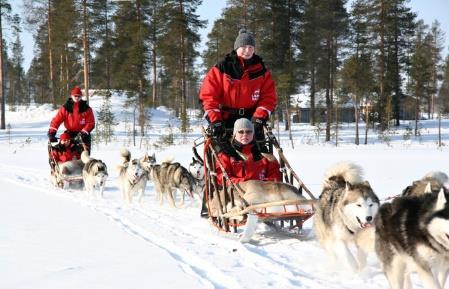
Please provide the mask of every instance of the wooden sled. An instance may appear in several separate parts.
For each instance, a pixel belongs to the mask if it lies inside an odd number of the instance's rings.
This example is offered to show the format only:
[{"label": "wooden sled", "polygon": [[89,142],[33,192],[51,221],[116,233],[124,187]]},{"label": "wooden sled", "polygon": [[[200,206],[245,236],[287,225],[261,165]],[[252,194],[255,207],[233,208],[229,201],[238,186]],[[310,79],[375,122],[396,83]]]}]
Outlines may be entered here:
[{"label": "wooden sled", "polygon": [[[315,205],[316,199],[294,171],[285,157],[281,148],[270,127],[265,127],[266,144],[271,153],[275,149],[275,154],[280,164],[283,183],[290,187],[294,187],[300,197],[295,197],[295,199],[285,199],[277,201],[254,204],[245,200],[245,196],[248,192],[244,190],[237,184],[231,183],[225,171],[222,167],[223,175],[222,186],[218,185],[216,173],[215,174],[216,165],[222,166],[215,150],[212,144],[212,139],[209,132],[203,129],[203,137],[195,140],[193,150],[196,157],[203,161],[205,168],[205,192],[204,199],[207,209],[210,222],[221,231],[228,232],[239,233],[239,229],[243,229],[240,239],[241,243],[250,241],[257,228],[258,222],[275,223],[285,229],[300,232],[305,221],[312,217],[315,211]],[[202,144],[204,145],[204,162],[195,148]],[[305,192],[307,196],[302,193]]]}]

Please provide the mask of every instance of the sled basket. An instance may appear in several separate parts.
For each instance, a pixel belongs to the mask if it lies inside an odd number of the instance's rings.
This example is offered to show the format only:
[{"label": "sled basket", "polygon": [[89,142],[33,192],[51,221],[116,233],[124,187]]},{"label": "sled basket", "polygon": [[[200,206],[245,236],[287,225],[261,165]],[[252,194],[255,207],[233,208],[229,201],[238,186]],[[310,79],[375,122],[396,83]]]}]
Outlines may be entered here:
[{"label": "sled basket", "polygon": [[[216,169],[216,164],[221,165],[213,145],[210,132],[203,128],[203,136],[194,141],[194,145],[193,149],[195,157],[204,163],[205,173],[205,184],[204,201],[209,219],[212,225],[225,232],[232,232],[237,233],[238,228],[246,225],[249,215],[254,218],[259,222],[268,222],[272,223],[277,222],[282,228],[301,230],[305,221],[312,217],[315,211],[316,198],[301,180],[291,167],[283,152],[270,127],[265,127],[266,143],[270,152],[276,151],[277,155],[276,157],[280,164],[282,176],[282,182],[294,186],[303,197],[301,200],[284,200],[266,203],[248,204],[241,208],[235,205],[238,201],[242,201],[245,192],[241,190],[231,182],[223,169],[224,178],[221,183],[225,185],[220,186],[217,180]],[[196,148],[204,144],[203,159],[198,153]],[[303,192],[307,193],[307,197],[303,196]]]},{"label": "sled basket", "polygon": [[[61,166],[53,157],[52,152],[56,149],[56,145],[54,145],[50,142],[48,142],[48,153],[50,169],[50,177],[52,184],[56,187],[63,188],[61,189],[77,188],[82,189],[84,186],[82,175],[82,164],[80,163],[78,172],[74,174],[67,174],[61,173]],[[83,147],[78,137],[72,139],[72,142],[81,147]]]}]

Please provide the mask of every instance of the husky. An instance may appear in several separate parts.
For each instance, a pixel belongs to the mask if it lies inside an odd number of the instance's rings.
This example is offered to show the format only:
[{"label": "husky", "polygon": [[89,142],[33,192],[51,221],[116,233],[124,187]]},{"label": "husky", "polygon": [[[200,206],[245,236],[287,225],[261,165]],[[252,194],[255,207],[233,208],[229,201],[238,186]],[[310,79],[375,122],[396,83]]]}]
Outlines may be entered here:
[{"label": "husky", "polygon": [[[234,205],[230,202],[230,198],[225,196],[224,190],[220,190],[219,192],[214,194],[213,198],[209,202],[209,211],[211,217],[221,216],[221,212],[234,213],[242,210],[247,206],[282,201],[299,201],[306,200],[296,187],[287,183],[269,181],[251,180],[233,184],[237,190],[232,190]],[[258,222],[257,214],[249,213],[247,216],[246,225],[243,232],[240,237],[239,241],[243,243],[250,241],[257,228]],[[297,205],[275,206],[268,207],[266,210],[267,213],[283,212],[293,212],[301,209],[308,210],[313,209],[309,203],[308,205]],[[239,221],[243,220],[243,216],[239,214],[230,218]],[[223,202],[227,199],[227,203],[222,203],[220,209],[220,203],[218,199],[218,194],[220,197],[220,201]],[[239,190],[240,194],[236,191]]]},{"label": "husky", "polygon": [[[368,182],[362,180],[362,169],[357,165],[348,162],[344,162],[335,165],[327,171],[322,187],[322,192],[317,203],[313,227],[316,236],[319,242],[324,249],[337,260],[340,260],[354,272],[358,272],[365,267],[368,252],[366,248],[373,248],[373,244],[364,244],[359,242],[365,241],[368,242],[374,240],[374,231],[370,229],[373,225],[373,220],[379,207],[379,200]],[[357,249],[357,258],[354,257],[349,248],[349,244],[355,244]],[[364,236],[360,238],[359,234],[367,234],[366,229],[369,229],[368,234],[372,234],[371,238]]]},{"label": "husky", "polygon": [[148,173],[142,164],[142,159],[131,159],[131,154],[129,150],[125,148],[120,150],[120,155],[122,159],[122,164],[117,167],[119,173],[118,180],[118,184],[123,198],[129,205],[132,201],[134,193],[138,193],[137,198],[139,202],[141,201],[145,190],[146,184],[148,180]]},{"label": "husky", "polygon": [[448,189],[445,185],[449,179],[447,175],[443,172],[439,171],[433,171],[435,172],[430,172],[425,175],[421,180],[414,181],[413,184],[405,188],[402,193],[402,196],[419,196],[425,193],[432,192],[439,192],[441,188],[447,193],[449,193]]},{"label": "husky", "polygon": [[94,194],[95,189],[99,188],[100,197],[103,197],[106,181],[108,177],[107,166],[103,161],[96,159],[90,157],[88,150],[84,150],[81,155],[81,159],[84,164],[82,175],[86,191],[90,194]]},{"label": "husky", "polygon": [[[198,188],[194,191],[201,201],[203,197],[205,186],[205,180],[204,163],[196,158],[192,157],[192,161],[189,165],[188,169],[190,173],[196,180],[197,186]],[[184,194],[183,197],[184,199]]]},{"label": "husky", "polygon": [[[175,202],[174,195],[175,191],[179,189],[184,193],[185,191],[189,196],[193,197],[194,192],[200,190],[196,180],[185,167],[176,162],[172,163],[172,160],[166,160],[160,164],[153,165],[149,174],[149,179],[154,183],[155,189],[158,195],[161,206],[163,203],[164,194],[166,195],[171,207],[177,207]],[[183,204],[184,196],[183,199],[181,205]]]},{"label": "husky", "polygon": [[188,169],[192,176],[198,180],[203,181],[204,181],[204,166],[203,162],[200,161],[193,157],[192,156],[192,161],[189,165]]},{"label": "husky", "polygon": [[437,192],[427,192],[418,196],[410,197],[397,197],[390,203],[384,203],[380,208],[375,220],[375,250],[387,279],[392,289],[412,288],[410,275],[413,271],[417,273],[425,289],[440,289],[444,287],[449,269],[449,208],[447,204],[447,196],[442,188]]},{"label": "husky", "polygon": [[[226,211],[237,211],[242,209],[247,205],[254,205],[273,202],[289,200],[306,200],[304,198],[297,188],[287,183],[269,181],[251,180],[237,183],[233,185],[243,194],[242,198],[238,192],[233,191],[234,206],[229,202],[223,205],[226,209]],[[214,198],[211,200],[210,205],[211,216],[215,217],[220,215],[220,211],[218,199],[215,194]],[[225,198],[225,194],[222,189],[220,192],[220,201],[231,198]],[[278,208],[272,208],[272,210],[278,210]]]}]

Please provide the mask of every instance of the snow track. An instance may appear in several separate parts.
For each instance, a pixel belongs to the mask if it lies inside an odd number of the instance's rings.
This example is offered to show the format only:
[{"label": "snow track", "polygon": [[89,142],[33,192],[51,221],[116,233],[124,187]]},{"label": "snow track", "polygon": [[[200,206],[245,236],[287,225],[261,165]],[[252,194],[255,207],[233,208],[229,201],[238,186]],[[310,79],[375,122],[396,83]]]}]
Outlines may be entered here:
[{"label": "snow track", "polygon": [[[108,181],[104,199],[89,197],[82,191],[65,191],[53,188],[50,184],[47,176],[43,176],[40,170],[4,165],[0,164],[0,171],[2,175],[2,181],[7,181],[35,192],[42,192],[53,197],[67,198],[105,217],[113,224],[128,234],[164,251],[176,261],[186,274],[190,275],[206,288],[313,288],[324,286],[331,289],[351,287],[338,277],[343,273],[329,274],[329,281],[319,279],[325,270],[335,270],[327,264],[316,264],[306,256],[324,254],[315,241],[303,241],[274,233],[269,229],[256,235],[254,243],[241,244],[235,236],[219,232],[206,220],[199,217],[199,205],[195,201],[187,202],[185,208],[173,209],[166,204],[160,207],[153,192],[151,183],[147,187],[147,191],[141,204],[126,205],[119,197],[119,192],[114,186],[116,180],[112,178]],[[368,283],[366,288],[370,288]]]}]

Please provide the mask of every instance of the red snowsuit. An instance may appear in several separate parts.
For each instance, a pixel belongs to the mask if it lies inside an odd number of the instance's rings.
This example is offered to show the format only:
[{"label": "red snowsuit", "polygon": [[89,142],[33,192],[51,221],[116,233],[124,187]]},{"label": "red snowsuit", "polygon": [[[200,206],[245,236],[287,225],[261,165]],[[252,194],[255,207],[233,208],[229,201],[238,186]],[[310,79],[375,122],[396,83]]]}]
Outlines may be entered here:
[{"label": "red snowsuit", "polygon": [[226,56],[224,60],[213,67],[207,74],[203,81],[200,91],[199,97],[205,111],[210,122],[229,119],[231,114],[236,114],[238,117],[232,120],[231,124],[226,126],[232,127],[234,120],[241,117],[267,119],[276,106],[277,98],[274,81],[265,66],[262,60],[259,56],[255,55],[249,60],[244,60],[238,57],[235,50]]},{"label": "red snowsuit", "polygon": [[76,145],[72,144],[71,143],[69,147],[66,147],[61,144],[56,145],[51,152],[51,157],[58,163],[63,163],[69,161],[75,160],[79,160],[81,155],[80,150]]},{"label": "red snowsuit", "polygon": [[90,133],[93,129],[95,125],[95,121],[93,112],[85,100],[81,100],[78,102],[74,102],[70,97],[65,104],[61,106],[56,115],[52,120],[50,124],[49,133],[56,133],[58,129],[62,122],[64,122],[64,125],[67,131],[74,133],[75,132],[79,132]]},{"label": "red snowsuit", "polygon": [[[256,146],[252,143],[239,146],[234,145],[234,147],[248,159],[244,160],[237,155],[231,156],[223,152],[219,153],[218,156],[227,174],[232,182],[236,183],[249,180],[280,181],[281,181],[280,164],[275,160],[271,161],[261,155]],[[223,173],[218,163],[216,165],[217,180],[221,186]]]}]

